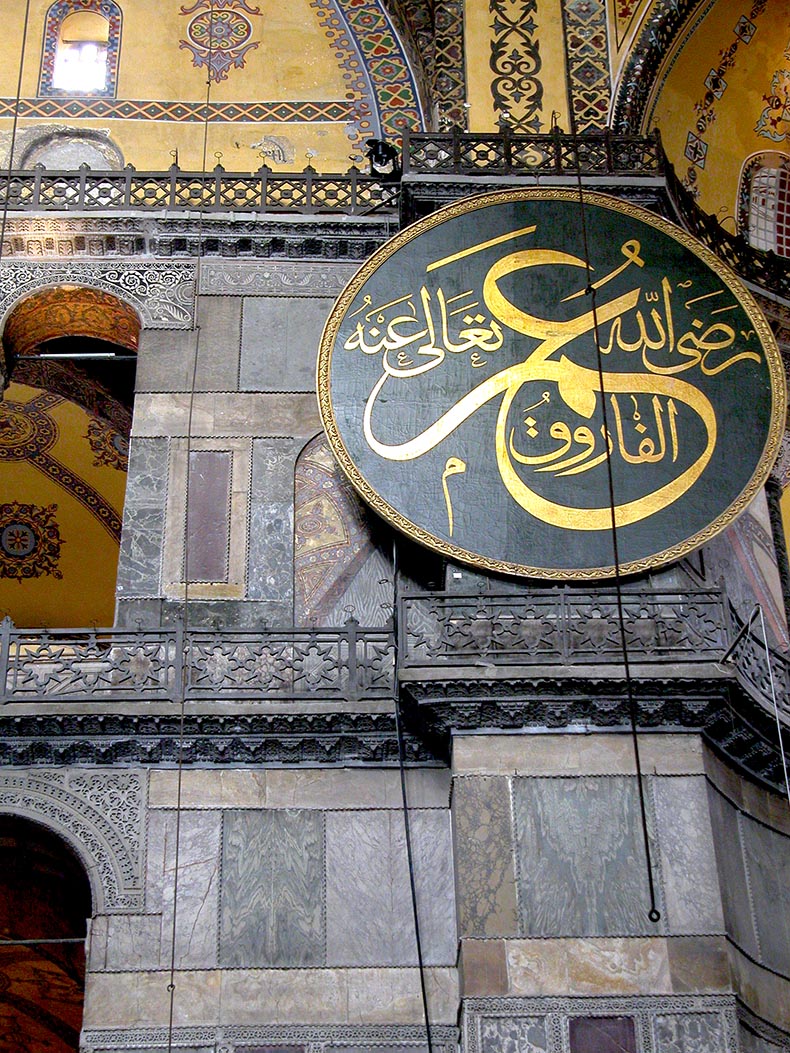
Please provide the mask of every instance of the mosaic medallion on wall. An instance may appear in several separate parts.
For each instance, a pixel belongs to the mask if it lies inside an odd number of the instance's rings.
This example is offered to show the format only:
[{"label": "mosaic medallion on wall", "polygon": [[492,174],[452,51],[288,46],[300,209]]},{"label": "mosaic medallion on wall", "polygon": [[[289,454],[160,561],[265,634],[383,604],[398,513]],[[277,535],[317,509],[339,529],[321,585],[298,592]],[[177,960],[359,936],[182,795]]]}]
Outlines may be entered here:
[{"label": "mosaic medallion on wall", "polygon": [[24,580],[47,575],[60,579],[63,575],[57,566],[62,542],[55,516],[58,505],[54,504],[44,507],[16,502],[0,503],[0,578],[16,578],[20,583]]},{"label": "mosaic medallion on wall", "polygon": [[192,16],[186,28],[187,39],[179,42],[181,48],[191,52],[194,67],[207,66],[210,81],[219,82],[227,79],[229,70],[244,68],[246,53],[259,47],[259,42],[252,40],[254,29],[253,24],[247,15],[261,16],[260,8],[249,6],[245,0],[198,0],[191,7],[183,6],[179,12],[184,16]]}]

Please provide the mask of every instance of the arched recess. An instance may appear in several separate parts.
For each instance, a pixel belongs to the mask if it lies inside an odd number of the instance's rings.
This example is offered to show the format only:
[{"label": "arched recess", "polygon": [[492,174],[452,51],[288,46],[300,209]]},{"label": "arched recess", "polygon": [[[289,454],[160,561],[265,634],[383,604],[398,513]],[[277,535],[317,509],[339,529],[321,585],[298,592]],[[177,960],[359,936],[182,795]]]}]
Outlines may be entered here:
[{"label": "arched recess", "polygon": [[294,589],[295,625],[341,626],[351,617],[367,627],[383,626],[391,616],[394,592],[391,552],[392,534],[388,527],[365,506],[338,467],[323,434],[309,441],[297,458],[295,469],[294,529]]},{"label": "arched recess", "polygon": [[67,285],[40,290],[19,301],[6,320],[3,339],[12,378],[0,405],[0,612],[20,626],[67,627],[111,624],[114,616],[116,576],[125,490],[136,356],[140,325],[136,311],[120,300],[99,290]]},{"label": "arched recess", "polygon": [[739,232],[743,234],[752,246],[763,251],[772,251],[783,257],[790,257],[790,154],[779,151],[767,151],[751,155],[743,164],[739,181],[737,223]]},{"label": "arched recess", "polygon": [[[85,944],[88,918],[92,915],[91,891],[88,878],[80,862],[66,843],[46,828],[19,816],[0,815],[0,1032],[9,1046],[21,1053],[37,1053],[40,1049],[53,1053],[77,1053],[82,1019],[85,977]],[[54,942],[17,944],[3,946],[3,942],[17,940]]]},{"label": "arched recess", "polygon": [[112,97],[116,94],[120,47],[122,16],[120,7],[111,0],[58,0],[48,9],[45,23],[40,82],[40,96],[86,95]]}]

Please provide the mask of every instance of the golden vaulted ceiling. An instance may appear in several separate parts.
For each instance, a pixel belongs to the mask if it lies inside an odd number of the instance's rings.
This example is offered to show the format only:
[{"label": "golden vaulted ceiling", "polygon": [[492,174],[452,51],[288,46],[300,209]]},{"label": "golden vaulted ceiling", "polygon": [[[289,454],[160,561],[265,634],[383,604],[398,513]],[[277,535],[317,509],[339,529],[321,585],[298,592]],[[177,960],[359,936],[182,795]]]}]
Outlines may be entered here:
[{"label": "golden vaulted ceiling", "polygon": [[[136,349],[140,324],[131,308],[105,293],[77,287],[59,287],[41,291],[21,301],[5,323],[4,348],[14,365],[13,378],[0,403],[0,613],[22,626],[103,626],[113,622],[115,582],[127,469],[131,406],[114,388],[113,370],[128,363],[128,358],[87,360],[72,356],[113,346],[130,354]],[[71,357],[45,357],[65,353]]]}]

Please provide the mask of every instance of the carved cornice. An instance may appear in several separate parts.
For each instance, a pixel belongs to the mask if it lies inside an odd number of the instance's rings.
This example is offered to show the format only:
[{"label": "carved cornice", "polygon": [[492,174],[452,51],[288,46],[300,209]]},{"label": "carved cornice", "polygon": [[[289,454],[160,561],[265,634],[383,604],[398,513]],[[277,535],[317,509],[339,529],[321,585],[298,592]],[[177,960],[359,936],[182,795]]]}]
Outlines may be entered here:
[{"label": "carved cornice", "polygon": [[15,216],[7,221],[3,246],[3,261],[28,259],[40,261],[125,260],[143,256],[158,259],[205,257],[232,260],[295,260],[357,263],[364,260],[383,243],[399,225],[396,216],[377,217],[285,216],[275,219],[271,215],[257,219],[204,214],[199,225],[191,216],[64,216],[54,215]]},{"label": "carved cornice", "polygon": [[[391,765],[399,760],[394,714],[342,712],[223,715],[186,714],[182,744],[177,709],[172,715],[150,714],[65,712],[52,715],[0,716],[0,765],[136,764],[141,765],[169,764],[206,765],[279,763],[298,764],[342,764],[356,762]],[[432,763],[437,759],[420,739],[410,735],[406,741],[406,756],[409,763]]]}]

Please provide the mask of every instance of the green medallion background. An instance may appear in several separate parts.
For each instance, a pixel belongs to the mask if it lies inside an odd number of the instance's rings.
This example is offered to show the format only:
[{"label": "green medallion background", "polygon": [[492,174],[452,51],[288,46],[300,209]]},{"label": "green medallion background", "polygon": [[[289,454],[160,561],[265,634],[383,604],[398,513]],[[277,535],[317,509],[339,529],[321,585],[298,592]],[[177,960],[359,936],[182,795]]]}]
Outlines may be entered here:
[{"label": "green medallion background", "polygon": [[321,413],[332,448],[354,485],[374,509],[417,540],[449,555],[492,570],[553,578],[596,577],[613,573],[612,494],[615,501],[620,570],[636,572],[677,558],[722,529],[748,502],[767,476],[783,430],[785,399],[783,371],[772,335],[758,308],[734,276],[690,236],[648,212],[596,194],[584,194],[584,224],[576,192],[510,190],[455,203],[400,233],[367,262],[340,297],[325,328],[317,369]]}]

